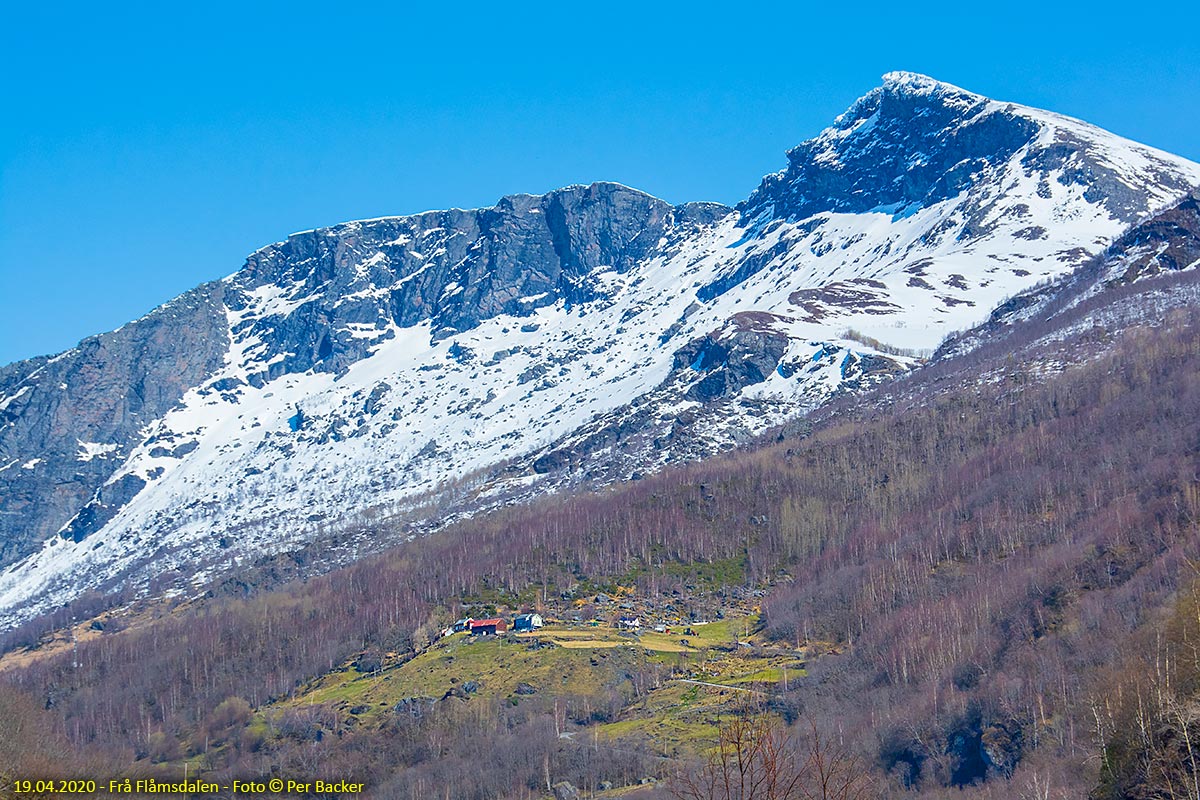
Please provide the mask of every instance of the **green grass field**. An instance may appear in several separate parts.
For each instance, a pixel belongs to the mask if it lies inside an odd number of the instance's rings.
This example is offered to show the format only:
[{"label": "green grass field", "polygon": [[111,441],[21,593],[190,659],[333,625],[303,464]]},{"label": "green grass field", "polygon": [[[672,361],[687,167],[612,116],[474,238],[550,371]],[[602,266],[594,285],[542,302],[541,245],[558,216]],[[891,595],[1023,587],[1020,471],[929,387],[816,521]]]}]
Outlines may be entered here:
[{"label": "green grass field", "polygon": [[[577,627],[550,625],[533,633],[480,637],[457,634],[444,638],[405,663],[387,663],[377,672],[364,674],[347,665],[316,680],[288,699],[259,711],[262,719],[285,709],[322,704],[358,717],[360,725],[380,724],[394,705],[407,698],[430,698],[438,700],[474,681],[474,696],[521,702],[518,685],[529,684],[539,696],[587,697],[623,687],[629,673],[639,667],[657,666],[655,684],[643,688],[619,713],[616,720],[582,729],[579,735],[611,739],[639,738],[664,755],[703,751],[716,739],[716,726],[738,706],[777,691],[786,673],[790,680],[804,675],[803,662],[794,654],[739,646],[738,642],[756,643],[757,616],[743,616],[692,626],[692,635],[682,633],[686,626],[673,627],[670,634],[645,631],[636,635],[604,626]],[[719,685],[699,685],[691,680]]]}]

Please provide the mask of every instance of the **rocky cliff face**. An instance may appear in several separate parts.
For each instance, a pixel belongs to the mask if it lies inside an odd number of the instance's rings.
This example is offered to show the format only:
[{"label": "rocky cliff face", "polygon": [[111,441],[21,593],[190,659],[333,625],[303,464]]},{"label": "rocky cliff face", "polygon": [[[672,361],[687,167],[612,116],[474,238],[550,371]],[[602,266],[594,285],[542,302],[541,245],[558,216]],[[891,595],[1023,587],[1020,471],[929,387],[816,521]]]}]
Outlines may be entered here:
[{"label": "rocky cliff face", "polygon": [[[0,565],[7,565],[31,553],[85,507],[123,461],[144,427],[176,405],[188,390],[216,371],[223,361],[228,344],[224,305],[226,286],[216,283],[199,287],[121,329],[84,340],[72,351],[55,357],[31,359],[0,369],[0,540]],[[104,492],[118,508],[129,498],[131,490],[114,487]]]},{"label": "rocky cliff face", "polygon": [[[724,449],[847,393],[861,391],[913,368],[950,332],[976,324],[1009,297],[1087,266],[1136,222],[1169,206],[1200,179],[1200,167],[1053,114],[989,100],[921,76],[895,72],[817,137],[788,152],[788,163],[734,210],[714,204],[672,205],[610,182],[505,198],[492,207],[362,221],[296,234],[251,255],[241,270],[61,355],[0,369],[0,567],[0,616],[9,621],[106,581],[138,583],[171,569],[198,582],[262,553],[289,550],[351,525],[363,534],[358,546],[370,548],[373,520],[419,514],[418,500],[441,497],[443,515],[584,482],[622,480],[662,465]],[[1172,245],[1152,263],[1181,262],[1185,245]]]},{"label": "rocky cliff face", "polygon": [[1128,283],[1149,276],[1188,269],[1200,265],[1200,192],[1192,191],[1183,197],[1179,203],[1135,225],[1112,245],[1106,255],[1108,280]]},{"label": "rocky cliff face", "polygon": [[[248,313],[236,335],[252,328],[265,348],[266,361],[282,356],[266,373],[248,376],[258,384],[282,375],[310,370],[335,373],[366,357],[379,340],[358,334],[363,325],[386,333],[392,325],[405,328],[428,323],[435,341],[476,328],[481,321],[503,315],[521,319],[539,308],[561,304],[568,309],[596,299],[603,292],[593,281],[601,267],[623,273],[647,258],[665,236],[684,239],[732,211],[716,204],[689,204],[676,208],[646,194],[607,182],[588,186],[573,186],[542,196],[518,195],[502,198],[495,207],[469,211],[455,210],[359,222],[297,234],[250,256],[244,269],[231,279],[231,311]],[[258,310],[253,304],[269,293],[279,304]]]}]

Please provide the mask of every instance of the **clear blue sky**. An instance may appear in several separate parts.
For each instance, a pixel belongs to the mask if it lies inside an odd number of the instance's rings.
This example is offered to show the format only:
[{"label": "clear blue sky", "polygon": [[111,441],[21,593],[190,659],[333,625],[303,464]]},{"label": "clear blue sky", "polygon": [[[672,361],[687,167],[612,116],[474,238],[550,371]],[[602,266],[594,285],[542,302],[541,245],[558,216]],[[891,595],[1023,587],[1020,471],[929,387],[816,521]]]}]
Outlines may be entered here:
[{"label": "clear blue sky", "polygon": [[116,327],[200,282],[233,273],[248,253],[291,232],[348,220],[446,207],[491,205],[499,196],[603,179],[626,183],[674,202],[704,199],[734,203],[752,191],[760,176],[784,165],[783,150],[813,135],[891,69],[923,72],[980,93],[1078,116],[1132,138],[1200,161],[1200,14],[1192,2],[1118,12],[1100,4],[952,3],[941,9],[928,3],[728,4],[620,3],[444,3],[269,4],[239,3],[132,4],[102,3],[8,4],[0,37],[0,101],[0,363],[68,348],[87,335]]}]

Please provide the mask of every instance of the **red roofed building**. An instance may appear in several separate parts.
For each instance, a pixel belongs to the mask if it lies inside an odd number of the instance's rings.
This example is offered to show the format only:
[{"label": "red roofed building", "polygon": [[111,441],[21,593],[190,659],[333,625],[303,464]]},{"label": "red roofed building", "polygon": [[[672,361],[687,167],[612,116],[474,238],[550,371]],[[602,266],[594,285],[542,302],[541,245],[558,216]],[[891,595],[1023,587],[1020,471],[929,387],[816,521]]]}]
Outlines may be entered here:
[{"label": "red roofed building", "polygon": [[471,620],[469,631],[471,635],[479,635],[496,634],[507,630],[507,622],[502,618]]}]

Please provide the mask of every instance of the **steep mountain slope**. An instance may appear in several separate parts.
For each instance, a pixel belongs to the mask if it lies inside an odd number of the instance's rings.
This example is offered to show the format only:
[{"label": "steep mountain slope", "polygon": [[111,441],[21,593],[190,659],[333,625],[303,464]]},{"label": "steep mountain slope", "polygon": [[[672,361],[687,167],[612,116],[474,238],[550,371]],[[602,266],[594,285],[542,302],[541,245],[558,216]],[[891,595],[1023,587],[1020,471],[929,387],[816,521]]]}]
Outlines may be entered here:
[{"label": "steep mountain slope", "polygon": [[611,480],[719,450],[849,391],[863,390],[913,367],[949,333],[980,322],[1005,298],[1090,263],[1124,231],[1200,183],[1200,166],[1114,137],[1075,120],[978,96],[922,76],[893,72],[819,136],[788,152],[789,163],[734,210],[713,204],[671,205],[629,188],[607,183],[504,198],[494,208],[362,221],[293,235],[250,256],[242,270],[59,356],[0,369],[0,565],[0,615],[10,622],[86,588],[202,569],[195,582],[261,553],[285,550],[352,524],[367,533],[377,517],[424,513],[418,505],[471,473],[478,477],[438,509],[443,516],[586,479]]},{"label": "steep mountain slope", "polygon": [[[1170,744],[1180,721],[1193,738],[1198,724],[1189,714],[1148,727],[1167,690],[1195,691],[1196,595],[1178,611],[1189,627],[1173,633],[1162,624],[1176,591],[1194,581],[1200,514],[1200,313],[1189,307],[1164,326],[1126,331],[1106,357],[1044,380],[1030,380],[1022,359],[989,358],[1001,375],[936,396],[904,415],[859,404],[852,425],[840,418],[802,435],[669,470],[606,492],[585,492],[482,515],[323,576],[245,598],[234,585],[210,598],[142,604],[81,627],[78,650],[49,646],[0,665],[0,687],[17,686],[82,748],[101,745],[137,767],[180,773],[204,754],[204,770],[265,777],[280,765],[303,776],[342,767],[380,797],[416,786],[421,775],[466,797],[524,796],[550,760],[555,776],[570,769],[558,756],[605,748],[675,757],[709,747],[708,726],[740,686],[770,694],[769,708],[806,729],[810,720],[862,759],[857,767],[890,788],[881,797],[1084,798],[1106,773],[1156,772],[1139,751],[1152,744],[1193,777],[1196,763]],[[605,626],[559,627],[581,650],[555,645],[553,628],[531,639],[466,643],[438,632],[462,615],[512,613],[532,607],[565,621],[585,612],[610,620],[630,607],[648,620],[725,620],[691,635],[629,637]],[[529,747],[504,758],[510,789],[472,792],[490,772],[470,765],[499,760],[515,730]],[[755,682],[740,682],[698,644],[748,658]],[[761,604],[769,644],[739,614]],[[1141,281],[1143,287],[1200,279],[1195,270]],[[1096,797],[1169,796],[1113,791]],[[678,652],[637,653],[666,643]],[[611,741],[642,731],[651,739]],[[1134,746],[1105,746],[1117,735]]]},{"label": "steep mountain slope", "polygon": [[[1195,190],[1168,207],[1136,223],[1098,255],[1076,271],[1019,293],[996,308],[985,323],[947,339],[936,353],[931,374],[951,370],[967,377],[982,361],[1000,354],[1022,360],[1040,370],[1060,371],[1065,364],[1086,361],[1110,345],[1115,334],[1135,326],[1162,326],[1171,314],[1200,302],[1194,267],[1200,266],[1200,199]],[[961,357],[966,354],[977,356],[969,360]]]}]

